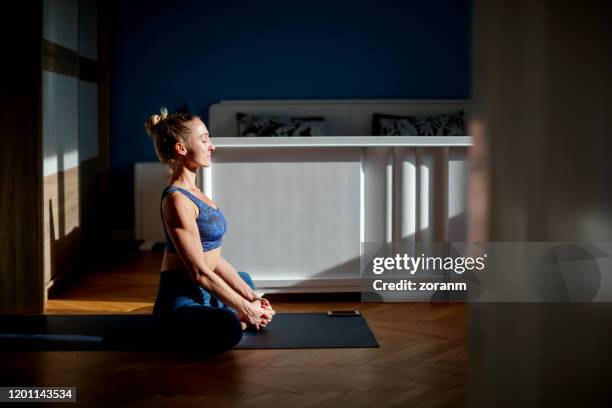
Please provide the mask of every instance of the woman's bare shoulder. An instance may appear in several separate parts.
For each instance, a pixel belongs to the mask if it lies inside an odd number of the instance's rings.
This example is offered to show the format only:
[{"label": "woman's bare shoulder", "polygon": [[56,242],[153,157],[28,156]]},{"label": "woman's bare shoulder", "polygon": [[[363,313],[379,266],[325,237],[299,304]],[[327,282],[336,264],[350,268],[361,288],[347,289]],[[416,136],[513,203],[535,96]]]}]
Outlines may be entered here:
[{"label": "woman's bare shoulder", "polygon": [[[164,195],[162,199],[162,210],[165,215],[168,214],[180,215],[181,214],[188,210],[193,210],[194,204],[189,198],[177,191],[173,191],[175,192],[170,192]],[[197,212],[197,206],[196,209]]]}]

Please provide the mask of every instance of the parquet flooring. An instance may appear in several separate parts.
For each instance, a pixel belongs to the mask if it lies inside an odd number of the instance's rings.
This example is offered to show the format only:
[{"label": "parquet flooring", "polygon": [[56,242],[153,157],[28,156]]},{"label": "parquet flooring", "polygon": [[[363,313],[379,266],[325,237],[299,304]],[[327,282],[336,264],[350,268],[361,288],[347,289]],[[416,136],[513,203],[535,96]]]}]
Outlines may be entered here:
[{"label": "parquet flooring", "polygon": [[[464,406],[466,376],[467,332],[467,310],[464,304],[396,303],[361,303],[357,300],[292,300],[288,297],[281,297],[272,303],[279,312],[299,312],[358,308],[364,314],[381,347],[377,349],[242,350],[233,350],[205,361],[190,360],[178,353],[124,352],[55,352],[1,353],[0,385],[76,386],[78,406],[175,407],[209,406],[220,407],[385,407],[447,407]],[[157,253],[138,253],[122,260],[121,266],[106,266],[85,276],[47,303],[46,313],[150,313],[155,296],[161,255]]]}]

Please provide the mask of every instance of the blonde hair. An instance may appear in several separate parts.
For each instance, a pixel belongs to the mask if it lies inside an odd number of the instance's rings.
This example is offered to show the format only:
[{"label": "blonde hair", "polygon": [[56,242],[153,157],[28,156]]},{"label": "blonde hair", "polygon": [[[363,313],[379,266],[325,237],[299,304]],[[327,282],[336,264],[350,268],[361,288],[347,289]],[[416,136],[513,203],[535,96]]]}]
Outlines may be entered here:
[{"label": "blonde hair", "polygon": [[166,108],[162,107],[159,114],[154,114],[145,122],[144,127],[149,136],[152,138],[157,156],[162,163],[172,165],[176,159],[174,156],[174,145],[177,143],[182,143],[189,147],[189,143],[188,139],[189,133],[189,128],[187,123],[194,119],[199,118],[197,115],[182,113],[176,113],[169,115]]}]

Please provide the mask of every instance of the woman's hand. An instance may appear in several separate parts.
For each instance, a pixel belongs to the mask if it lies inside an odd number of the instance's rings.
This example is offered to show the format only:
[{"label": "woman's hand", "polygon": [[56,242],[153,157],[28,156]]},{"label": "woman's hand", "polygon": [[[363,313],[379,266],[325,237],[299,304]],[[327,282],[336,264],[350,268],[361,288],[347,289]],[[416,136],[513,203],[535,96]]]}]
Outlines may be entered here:
[{"label": "woman's hand", "polygon": [[272,320],[272,318],[276,313],[267,299],[263,298],[258,298],[254,301],[259,303],[262,308],[266,313],[266,315],[262,316],[262,321],[261,319],[260,326],[262,327],[266,327],[268,323]]},{"label": "woman's hand", "polygon": [[276,313],[275,311],[268,300],[262,297],[263,298],[257,298],[256,301],[259,301],[262,308],[270,314],[270,317],[267,323],[272,320],[272,318]]},{"label": "woman's hand", "polygon": [[272,317],[271,313],[263,308],[259,300],[255,300],[251,302],[246,301],[244,309],[237,314],[238,318],[243,322],[247,324],[252,325],[258,330],[262,327],[265,327]]}]

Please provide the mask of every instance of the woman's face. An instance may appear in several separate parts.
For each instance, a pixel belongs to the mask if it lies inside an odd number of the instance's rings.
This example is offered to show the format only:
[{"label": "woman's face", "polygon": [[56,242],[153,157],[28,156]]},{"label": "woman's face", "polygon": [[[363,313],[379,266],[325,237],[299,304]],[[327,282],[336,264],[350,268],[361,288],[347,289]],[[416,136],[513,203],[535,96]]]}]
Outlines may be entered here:
[{"label": "woman's face", "polygon": [[208,130],[204,124],[200,119],[196,118],[189,123],[190,130],[189,139],[189,146],[188,153],[186,158],[193,162],[198,167],[210,167],[212,163],[212,152],[216,149],[210,138]]}]

